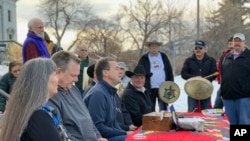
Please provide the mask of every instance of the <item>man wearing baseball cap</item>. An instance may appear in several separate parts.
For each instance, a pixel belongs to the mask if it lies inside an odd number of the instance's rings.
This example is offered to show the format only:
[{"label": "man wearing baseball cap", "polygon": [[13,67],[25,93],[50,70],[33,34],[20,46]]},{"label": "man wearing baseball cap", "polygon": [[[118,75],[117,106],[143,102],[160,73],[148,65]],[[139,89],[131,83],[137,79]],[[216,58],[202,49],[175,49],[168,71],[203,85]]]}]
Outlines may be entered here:
[{"label": "man wearing baseball cap", "polygon": [[245,35],[241,33],[236,33],[235,35],[234,33],[233,39],[238,38],[243,41],[245,41]]},{"label": "man wearing baseball cap", "polygon": [[[214,73],[217,71],[216,64],[216,62],[214,58],[210,56],[206,53],[207,49],[205,42],[201,40],[196,40],[194,44],[193,53],[194,51],[193,55],[187,58],[184,63],[181,71],[181,75],[184,80],[187,80],[191,78],[199,76],[204,77]],[[211,107],[211,96],[205,99],[200,100],[199,101],[197,97],[196,99],[189,95],[188,96],[188,112],[201,112],[201,110],[207,109]],[[206,79],[209,80],[212,84],[212,81],[217,77],[213,76]]]},{"label": "man wearing baseball cap", "polygon": [[233,48],[227,56],[226,55],[222,63],[221,70],[222,79],[221,84],[221,95],[223,99],[223,103],[225,107],[225,113],[228,117],[229,121],[231,125],[239,124],[243,125],[246,124],[250,125],[250,117],[249,119],[250,111],[250,56],[250,51],[247,47],[246,49],[245,40],[245,35],[241,33],[236,33],[233,37]]}]

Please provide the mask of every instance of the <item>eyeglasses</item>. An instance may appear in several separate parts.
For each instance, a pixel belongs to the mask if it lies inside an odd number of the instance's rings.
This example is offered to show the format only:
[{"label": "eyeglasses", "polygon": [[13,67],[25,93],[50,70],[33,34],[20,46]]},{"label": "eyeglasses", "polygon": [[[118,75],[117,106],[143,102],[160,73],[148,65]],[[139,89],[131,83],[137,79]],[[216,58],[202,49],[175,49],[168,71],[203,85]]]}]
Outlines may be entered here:
[{"label": "eyeglasses", "polygon": [[199,50],[197,49],[202,50],[202,47],[195,47],[195,50]]}]

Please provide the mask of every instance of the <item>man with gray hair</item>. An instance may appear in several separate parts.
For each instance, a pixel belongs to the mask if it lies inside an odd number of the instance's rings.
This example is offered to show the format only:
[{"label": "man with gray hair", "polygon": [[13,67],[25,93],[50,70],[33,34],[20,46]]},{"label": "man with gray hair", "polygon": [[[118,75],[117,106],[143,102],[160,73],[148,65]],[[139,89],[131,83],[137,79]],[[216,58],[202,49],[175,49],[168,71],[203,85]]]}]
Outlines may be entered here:
[{"label": "man with gray hair", "polygon": [[28,23],[28,32],[26,40],[25,39],[22,49],[23,64],[24,63],[29,60],[34,58],[41,57],[46,58],[50,58],[50,54],[49,54],[48,50],[44,41],[44,24],[41,19],[37,18],[32,18]]},{"label": "man with gray hair", "polygon": [[145,86],[146,90],[150,92],[150,96],[152,103],[152,110],[155,111],[156,99],[157,98],[158,100],[159,110],[167,110],[167,104],[162,101],[159,97],[158,93],[160,85],[164,82],[167,81],[174,81],[173,70],[172,72],[172,67],[169,60],[167,55],[164,53],[160,51],[160,47],[163,43],[158,40],[158,36],[154,35],[152,36],[151,36],[149,41],[146,44],[148,48],[148,52],[147,53],[142,55],[137,64],[141,64],[145,69],[147,73],[153,73],[152,77],[148,79],[146,79]]},{"label": "man with gray hair", "polygon": [[89,83],[89,78],[87,74],[87,67],[95,63],[95,60],[89,57],[88,47],[87,46],[83,44],[79,44],[76,49],[76,52],[78,57],[80,61],[80,72],[78,76],[78,80],[75,84],[76,86],[80,91],[83,96],[84,90],[88,89],[87,88]]},{"label": "man with gray hair", "polygon": [[52,60],[56,63],[57,67],[58,81],[58,94],[49,99],[48,104],[57,110],[61,118],[64,125],[68,132],[75,140],[80,141],[107,141],[106,139],[101,137],[101,135],[95,126],[92,120],[88,110],[81,97],[81,93],[77,87],[73,85],[78,79],[78,76],[80,72],[80,61],[77,56],[72,53],[65,51],[59,51],[52,56]]}]

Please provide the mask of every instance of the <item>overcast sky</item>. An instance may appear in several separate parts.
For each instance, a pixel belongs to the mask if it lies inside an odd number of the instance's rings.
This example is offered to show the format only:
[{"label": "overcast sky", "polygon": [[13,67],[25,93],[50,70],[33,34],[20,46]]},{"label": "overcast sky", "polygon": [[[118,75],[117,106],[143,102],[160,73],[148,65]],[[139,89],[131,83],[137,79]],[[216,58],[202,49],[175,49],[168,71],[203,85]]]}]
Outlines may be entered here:
[{"label": "overcast sky", "polygon": [[[27,31],[27,24],[28,20],[34,17],[39,17],[37,4],[38,5],[40,0],[20,0],[16,3],[17,9],[17,38],[18,42],[22,44],[24,41],[26,37]],[[93,5],[93,9],[91,10],[95,11],[95,14],[103,18],[104,17],[108,17],[114,14],[118,11],[120,3],[121,4],[125,4],[129,2],[129,0],[87,0]],[[64,38],[72,41],[75,36],[75,33],[71,32],[68,32],[65,36]],[[196,0],[188,0],[191,1],[187,4],[191,7],[193,7],[192,9],[196,10],[195,9],[197,2]],[[67,46],[71,43],[67,43],[62,46]],[[200,0],[201,2],[199,3],[202,3],[206,1],[204,0]],[[184,0],[182,0],[186,3],[188,1]],[[51,37],[52,39],[53,41],[53,37]]]},{"label": "overcast sky", "polygon": [[[26,37],[27,31],[28,30],[27,25],[28,20],[34,17],[39,17],[37,4],[38,5],[39,4],[39,0],[20,0],[16,3],[17,9],[17,38],[18,42],[23,43]],[[107,17],[113,14],[118,10],[120,4],[123,4],[129,1],[127,0],[89,0],[94,6],[92,10],[96,12],[94,13],[101,17]],[[75,37],[74,33],[70,33],[70,32],[66,34],[64,38],[71,39],[73,38],[71,37]],[[65,44],[65,46],[69,45],[70,43],[69,44]],[[53,36],[52,39],[53,41]]]}]

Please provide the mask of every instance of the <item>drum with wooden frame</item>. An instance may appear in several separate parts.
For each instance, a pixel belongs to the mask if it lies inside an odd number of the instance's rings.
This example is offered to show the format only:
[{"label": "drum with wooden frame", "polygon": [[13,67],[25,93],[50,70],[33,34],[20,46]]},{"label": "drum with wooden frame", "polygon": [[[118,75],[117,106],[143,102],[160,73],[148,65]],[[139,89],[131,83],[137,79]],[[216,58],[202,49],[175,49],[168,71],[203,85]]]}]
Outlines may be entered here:
[{"label": "drum with wooden frame", "polygon": [[202,100],[206,99],[210,97],[213,91],[213,87],[212,83],[208,80],[204,78],[197,76],[199,77],[194,77],[187,80],[184,86],[184,89],[187,95],[192,98],[198,100]]}]

